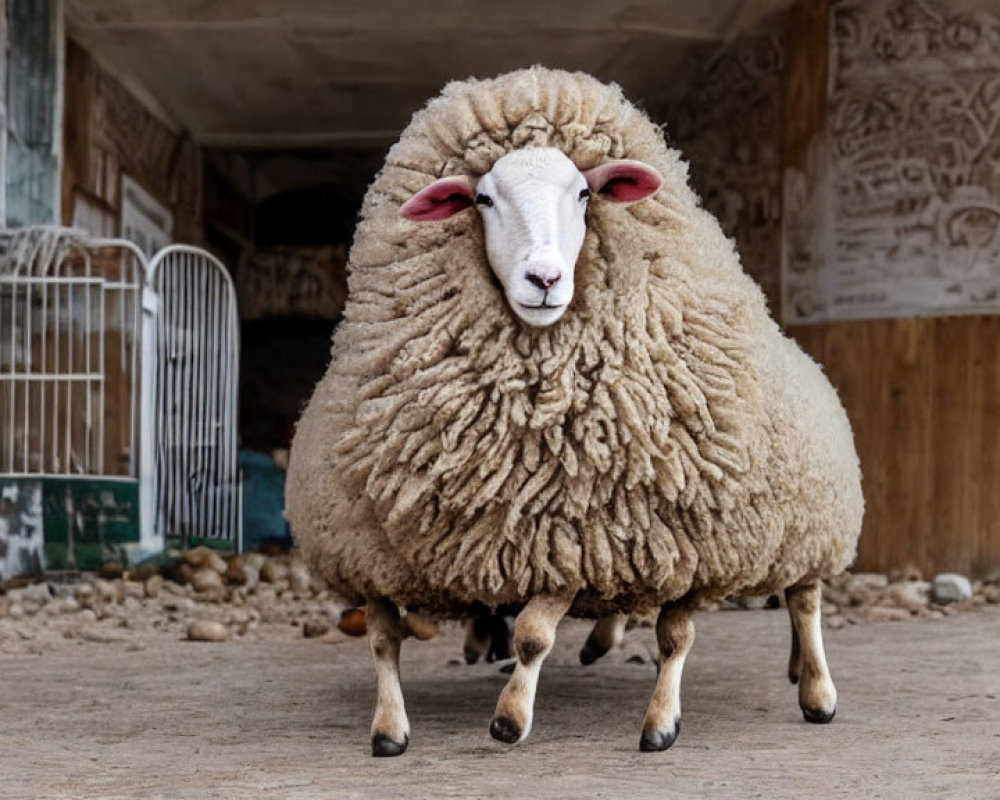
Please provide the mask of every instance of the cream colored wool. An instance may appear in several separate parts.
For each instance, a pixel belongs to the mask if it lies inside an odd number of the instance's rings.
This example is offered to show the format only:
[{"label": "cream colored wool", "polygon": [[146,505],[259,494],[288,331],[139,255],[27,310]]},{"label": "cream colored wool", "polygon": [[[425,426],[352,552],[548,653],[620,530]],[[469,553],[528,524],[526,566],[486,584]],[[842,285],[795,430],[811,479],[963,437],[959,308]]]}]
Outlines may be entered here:
[{"label": "cream colored wool", "polygon": [[[297,427],[288,477],[288,514],[295,537],[314,568],[347,596],[386,596],[401,604],[457,616],[472,603],[517,603],[539,594],[578,590],[573,614],[647,608],[677,599],[774,590],[841,571],[853,560],[863,512],[859,468],[848,421],[834,391],[816,364],[776,328],[759,288],[742,272],[737,253],[687,184],[687,165],[666,145],[659,129],[612,87],[585,75],[535,68],[489,80],[452,83],[411,120],[367,194],[350,259],[349,296],[329,367]],[[616,158],[638,159],[659,169],[666,183],[654,197],[628,207],[594,198],[587,211],[588,232],[576,268],[577,292],[563,318],[549,329],[534,329],[517,320],[491,276],[478,212],[470,208],[442,222],[414,223],[399,217],[400,205],[435,179],[449,175],[483,175],[507,150],[539,146],[558,147],[582,170]]]}]

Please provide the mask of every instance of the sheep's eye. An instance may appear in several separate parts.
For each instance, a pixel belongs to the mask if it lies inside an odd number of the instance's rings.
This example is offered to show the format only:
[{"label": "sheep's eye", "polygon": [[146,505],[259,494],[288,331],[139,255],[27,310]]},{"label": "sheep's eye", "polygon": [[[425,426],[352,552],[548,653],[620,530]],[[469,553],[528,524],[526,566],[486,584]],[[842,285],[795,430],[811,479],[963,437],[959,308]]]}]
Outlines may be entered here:
[{"label": "sheep's eye", "polygon": [[477,205],[481,205],[487,207],[492,207],[494,204],[492,199],[488,196],[484,194],[480,193],[476,195],[475,201]]},{"label": "sheep's eye", "polygon": [[579,195],[579,199],[582,200],[588,199],[591,195],[591,191],[589,188],[585,188],[580,191]]}]

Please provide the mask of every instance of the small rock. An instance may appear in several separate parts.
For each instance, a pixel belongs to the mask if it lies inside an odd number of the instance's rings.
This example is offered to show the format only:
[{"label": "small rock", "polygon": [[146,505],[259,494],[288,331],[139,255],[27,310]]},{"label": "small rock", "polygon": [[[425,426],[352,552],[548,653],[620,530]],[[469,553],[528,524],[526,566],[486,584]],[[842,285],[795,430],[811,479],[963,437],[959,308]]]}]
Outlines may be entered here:
[{"label": "small rock", "polygon": [[66,597],[61,600],[61,611],[64,613],[76,613],[80,608],[78,601],[73,597]]},{"label": "small rock", "polygon": [[242,566],[242,571],[244,578],[242,582],[246,589],[251,590],[257,588],[260,582],[260,571],[257,565],[250,563],[244,563]]},{"label": "small rock", "polygon": [[190,598],[181,596],[172,598],[165,601],[163,605],[164,610],[169,611],[174,611],[187,612],[193,610],[197,604]]},{"label": "small rock", "polygon": [[96,623],[98,619],[97,613],[93,610],[89,608],[84,608],[79,614],[77,618],[81,623],[86,624]]},{"label": "small rock", "polygon": [[227,582],[234,585],[242,585],[246,583],[246,576],[243,570],[244,563],[242,558],[239,554],[235,554],[227,560],[226,569],[224,576]]},{"label": "small rock", "polygon": [[26,614],[24,606],[19,603],[11,603],[8,608],[7,614],[10,619],[18,620],[23,618]]},{"label": "small rock", "polygon": [[220,592],[224,590],[224,585],[221,573],[210,567],[202,567],[195,571],[191,579],[191,583],[195,590],[200,593],[209,592]]},{"label": "small rock", "polygon": [[317,621],[307,621],[303,626],[303,633],[305,638],[317,638],[322,636],[329,632],[329,626],[325,623]]},{"label": "small rock", "polygon": [[161,573],[162,566],[159,560],[155,558],[150,558],[141,562],[130,571],[130,580],[140,583],[143,583],[153,576],[159,576]]},{"label": "small rock", "polygon": [[955,573],[941,573],[934,578],[931,588],[931,595],[935,603],[943,605],[972,598],[972,587],[969,580],[965,576]]},{"label": "small rock", "polygon": [[100,579],[94,582],[94,587],[98,596],[105,602],[114,602],[118,600],[119,592],[118,587],[112,582],[108,580]]},{"label": "small rock", "polygon": [[30,602],[42,606],[46,604],[52,599],[53,593],[48,583],[37,583],[24,587],[20,592],[21,601],[26,603]]},{"label": "small rock", "polygon": [[101,565],[98,573],[100,577],[106,580],[113,580],[122,578],[124,571],[122,563],[117,560],[110,560]]},{"label": "small rock", "polygon": [[125,598],[123,604],[125,609],[131,611],[135,611],[142,608],[142,604],[140,600],[131,596]]},{"label": "small rock", "polygon": [[761,596],[741,596],[737,601],[740,607],[750,610],[760,610],[766,608],[768,603],[768,596],[763,595]]},{"label": "small rock", "polygon": [[190,550],[186,551],[181,555],[184,561],[196,570],[203,568],[209,568],[221,575],[226,573],[227,565],[224,559],[220,555],[210,548],[202,546]]},{"label": "small rock", "polygon": [[404,629],[408,634],[413,636],[418,640],[428,640],[433,638],[438,634],[439,626],[435,620],[420,614],[410,613],[403,619]]},{"label": "small rock", "polygon": [[857,586],[863,586],[870,589],[879,590],[886,588],[889,582],[887,575],[880,573],[855,573],[848,579],[848,588],[852,585]]},{"label": "small rock", "polygon": [[822,604],[821,610],[822,616],[832,616],[838,612],[838,607],[833,603],[826,602]]},{"label": "small rock", "polygon": [[187,632],[188,640],[197,641],[222,642],[227,640],[229,636],[228,631],[224,625],[218,622],[207,620],[196,620],[189,625]]},{"label": "small rock", "polygon": [[342,632],[351,636],[363,636],[366,632],[366,617],[364,608],[354,608],[352,609],[347,609],[342,613],[338,623],[338,627]]},{"label": "small rock", "polygon": [[147,578],[144,584],[144,592],[147,597],[152,598],[158,597],[164,586],[164,578],[158,573]]},{"label": "small rock", "polygon": [[890,585],[884,593],[885,597],[901,608],[919,612],[928,606],[931,584],[923,581],[908,581]]},{"label": "small rock", "polygon": [[847,623],[845,618],[841,614],[836,614],[827,617],[824,619],[824,623],[828,628],[836,630],[843,628]]},{"label": "small rock", "polygon": [[79,601],[92,596],[96,593],[93,585],[89,583],[80,583],[75,588],[75,595]]},{"label": "small rock", "polygon": [[982,594],[987,603],[996,604],[1000,604],[1000,586],[992,585],[987,585],[983,587]]},{"label": "small rock", "polygon": [[302,562],[296,562],[290,569],[288,573],[288,578],[290,587],[294,593],[307,597],[311,594],[312,584],[312,579],[308,569]]},{"label": "small rock", "polygon": [[273,559],[267,559],[260,567],[260,579],[266,582],[274,584],[284,580],[288,574],[288,570],[287,566]]},{"label": "small rock", "polygon": [[235,624],[244,625],[251,621],[251,615],[246,609],[236,608],[229,613],[229,621]]},{"label": "small rock", "polygon": [[125,597],[126,599],[131,598],[140,599],[145,596],[143,584],[131,581],[124,582]]}]

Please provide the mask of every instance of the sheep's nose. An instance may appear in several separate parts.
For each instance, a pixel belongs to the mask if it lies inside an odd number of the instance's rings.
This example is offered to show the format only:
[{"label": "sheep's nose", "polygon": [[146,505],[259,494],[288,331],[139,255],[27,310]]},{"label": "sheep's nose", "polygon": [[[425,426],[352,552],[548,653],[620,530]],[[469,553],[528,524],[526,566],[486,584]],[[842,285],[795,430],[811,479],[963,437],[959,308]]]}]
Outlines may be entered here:
[{"label": "sheep's nose", "polygon": [[543,276],[532,272],[526,273],[525,277],[528,282],[545,291],[561,279],[561,273],[557,271],[558,272],[548,273]]}]

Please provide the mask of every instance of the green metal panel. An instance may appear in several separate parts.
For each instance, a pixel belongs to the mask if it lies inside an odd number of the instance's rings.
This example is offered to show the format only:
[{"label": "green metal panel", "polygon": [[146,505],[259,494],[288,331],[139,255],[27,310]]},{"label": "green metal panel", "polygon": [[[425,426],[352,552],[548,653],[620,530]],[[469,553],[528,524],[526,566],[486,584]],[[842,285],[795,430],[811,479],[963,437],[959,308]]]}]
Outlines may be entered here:
[{"label": "green metal panel", "polygon": [[[95,570],[106,560],[114,558],[127,562],[124,546],[139,544],[139,481],[93,477],[54,477],[32,478],[0,476],[0,495],[4,498],[0,510],[0,552],[12,551],[28,541],[32,533],[28,528],[38,525],[37,514],[30,513],[31,505],[40,487],[41,495],[41,523],[44,545],[43,567],[50,570]],[[37,560],[19,557],[22,571],[39,565]]]}]

